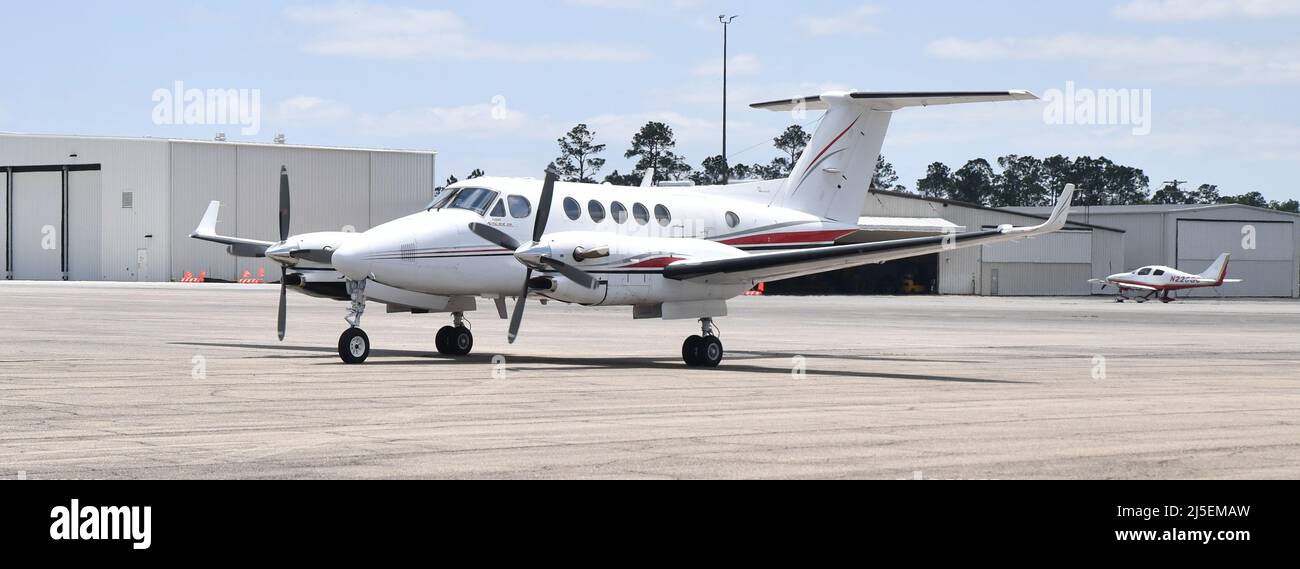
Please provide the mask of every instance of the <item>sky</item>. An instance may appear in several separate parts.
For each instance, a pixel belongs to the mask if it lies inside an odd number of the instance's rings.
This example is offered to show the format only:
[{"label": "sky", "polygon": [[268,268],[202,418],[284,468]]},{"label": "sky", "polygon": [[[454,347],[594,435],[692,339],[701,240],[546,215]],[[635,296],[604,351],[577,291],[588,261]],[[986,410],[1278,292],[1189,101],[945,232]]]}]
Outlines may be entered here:
[{"label": "sky", "polygon": [[[721,14],[739,15],[729,27],[728,155],[731,162],[767,162],[778,154],[770,140],[791,123],[815,129],[817,116],[752,110],[747,104],[838,89],[886,91],[1027,89],[1041,96],[1070,91],[1082,98],[908,109],[895,114],[882,152],[910,188],[934,160],[957,168],[967,160],[1012,154],[1101,156],[1146,170],[1154,189],[1170,178],[1218,185],[1224,195],[1258,190],[1270,199],[1300,198],[1296,175],[1300,160],[1300,0],[1158,0],[929,2],[634,0],[542,0],[525,2],[249,1],[6,1],[7,26],[0,36],[0,60],[8,72],[0,97],[0,132],[207,138],[224,131],[230,140],[268,141],[282,132],[290,143],[436,150],[439,179],[480,168],[493,175],[537,176],[557,154],[556,139],[577,123],[586,123],[608,147],[606,173],[631,169],[623,154],[634,131],[648,120],[666,121],[676,132],[679,150],[693,166],[721,150]],[[159,115],[157,90],[173,91],[178,81],[186,88],[255,90],[260,101],[259,130],[245,134],[240,125],[196,124]],[[1086,97],[1122,92],[1135,104],[1128,116],[1099,113]]]}]

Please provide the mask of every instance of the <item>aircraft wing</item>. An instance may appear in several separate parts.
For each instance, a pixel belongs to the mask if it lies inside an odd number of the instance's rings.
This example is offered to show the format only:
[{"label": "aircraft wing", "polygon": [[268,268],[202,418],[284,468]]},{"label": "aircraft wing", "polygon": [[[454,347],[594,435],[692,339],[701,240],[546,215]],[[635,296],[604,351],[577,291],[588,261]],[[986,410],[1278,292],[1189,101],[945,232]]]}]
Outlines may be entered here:
[{"label": "aircraft wing", "polygon": [[1145,285],[1126,283],[1114,283],[1118,288],[1125,289],[1136,289],[1141,290],[1154,291],[1158,290],[1157,288]]},{"label": "aircraft wing", "polygon": [[[1196,281],[1200,284],[1215,285],[1221,282],[1217,279],[1205,279],[1203,278]],[[1239,283],[1244,281],[1241,279],[1224,279],[1221,281],[1223,284],[1234,283]]]},{"label": "aircraft wing", "polygon": [[1075,188],[1071,183],[1065,187],[1052,213],[1044,223],[1035,226],[1019,227],[1005,225],[995,229],[934,236],[776,252],[759,253],[723,258],[681,260],[664,268],[664,278],[716,284],[734,284],[785,279],[811,274],[985,244],[1016,240],[1052,233],[1064,227]]},{"label": "aircraft wing", "polygon": [[233,237],[223,236],[216,234],[215,227],[221,202],[213,200],[210,204],[198,226],[189,236],[192,238],[229,245],[229,252],[233,255],[245,257],[263,257],[267,248],[275,243],[272,242]]}]

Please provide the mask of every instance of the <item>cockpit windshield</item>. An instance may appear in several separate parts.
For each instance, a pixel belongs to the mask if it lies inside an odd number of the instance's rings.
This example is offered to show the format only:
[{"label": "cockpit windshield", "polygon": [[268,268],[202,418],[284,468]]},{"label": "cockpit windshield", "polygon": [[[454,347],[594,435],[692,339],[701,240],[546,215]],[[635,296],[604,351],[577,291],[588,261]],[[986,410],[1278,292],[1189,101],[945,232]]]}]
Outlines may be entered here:
[{"label": "cockpit windshield", "polygon": [[426,206],[425,210],[439,209],[446,206],[447,203],[452,197],[456,193],[456,189],[447,188],[449,189],[442,189],[436,193],[430,203]]},{"label": "cockpit windshield", "polygon": [[483,188],[459,188],[445,190],[436,196],[427,209],[438,209],[445,208],[470,210],[482,215],[492,204],[498,194],[497,192]]}]

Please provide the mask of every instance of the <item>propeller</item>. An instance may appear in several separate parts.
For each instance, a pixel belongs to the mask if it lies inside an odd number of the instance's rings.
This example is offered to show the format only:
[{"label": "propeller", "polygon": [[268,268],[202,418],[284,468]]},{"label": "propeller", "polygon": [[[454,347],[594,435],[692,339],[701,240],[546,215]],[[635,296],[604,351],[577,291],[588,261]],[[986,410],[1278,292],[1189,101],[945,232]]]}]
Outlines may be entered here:
[{"label": "propeller", "polygon": [[[279,219],[280,241],[284,242],[289,237],[290,223],[290,189],[287,168],[282,165],[280,176],[280,190]],[[287,287],[286,283],[287,271],[287,266],[281,263],[281,270],[280,291],[277,322],[277,329],[278,339],[282,342],[285,336],[287,316]]]},{"label": "propeller", "polygon": [[488,225],[477,223],[469,223],[470,231],[487,241],[504,248],[514,250],[515,258],[526,267],[525,278],[510,319],[508,341],[513,344],[518,334],[529,289],[529,282],[535,269],[547,269],[557,271],[567,278],[585,287],[594,289],[599,284],[597,279],[577,267],[567,264],[552,257],[550,246],[541,243],[549,218],[549,213],[553,199],[554,186],[559,177],[552,164],[547,170],[537,208],[535,222],[529,243],[521,244],[511,236],[500,230]]},{"label": "propeller", "polygon": [[279,219],[280,241],[286,241],[289,235],[290,215],[290,197],[289,180],[286,167],[282,165],[280,176],[280,192]]}]

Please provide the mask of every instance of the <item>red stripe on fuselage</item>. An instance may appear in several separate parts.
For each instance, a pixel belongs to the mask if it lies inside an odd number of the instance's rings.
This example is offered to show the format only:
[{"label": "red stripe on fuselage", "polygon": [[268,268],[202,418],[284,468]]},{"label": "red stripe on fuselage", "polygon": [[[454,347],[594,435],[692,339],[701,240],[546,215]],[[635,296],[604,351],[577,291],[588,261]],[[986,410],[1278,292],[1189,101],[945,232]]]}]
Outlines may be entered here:
[{"label": "red stripe on fuselage", "polygon": [[832,242],[841,237],[856,232],[856,230],[824,230],[822,231],[805,231],[789,232],[767,233],[721,240],[721,243],[731,245],[787,244],[807,244]]},{"label": "red stripe on fuselage", "polygon": [[668,256],[649,259],[630,265],[626,265],[619,268],[662,268],[672,263],[684,259],[677,257]]}]

